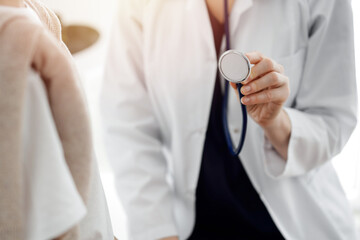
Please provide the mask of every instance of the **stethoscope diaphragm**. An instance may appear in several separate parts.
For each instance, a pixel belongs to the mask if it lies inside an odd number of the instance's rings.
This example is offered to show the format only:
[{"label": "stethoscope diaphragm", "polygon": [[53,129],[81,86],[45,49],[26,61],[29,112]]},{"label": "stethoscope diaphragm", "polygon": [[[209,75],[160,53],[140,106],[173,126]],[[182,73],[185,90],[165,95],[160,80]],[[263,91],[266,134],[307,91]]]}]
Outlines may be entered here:
[{"label": "stethoscope diaphragm", "polygon": [[234,50],[228,50],[222,54],[219,60],[218,65],[219,70],[223,78],[228,81],[235,83],[239,83],[245,80],[249,77],[251,69],[251,67],[249,59],[242,53],[238,51]]}]

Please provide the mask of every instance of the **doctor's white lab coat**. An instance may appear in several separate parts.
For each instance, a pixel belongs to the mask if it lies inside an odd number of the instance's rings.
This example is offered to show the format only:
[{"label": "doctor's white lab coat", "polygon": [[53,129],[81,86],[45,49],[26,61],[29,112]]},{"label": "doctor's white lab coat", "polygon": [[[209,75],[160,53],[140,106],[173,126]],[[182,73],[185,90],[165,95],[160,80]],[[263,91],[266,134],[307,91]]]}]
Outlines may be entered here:
[{"label": "doctor's white lab coat", "polygon": [[[116,186],[128,217],[130,239],[141,240],[151,240],[176,235],[185,240],[191,233],[195,219],[195,195],[217,69],[217,58],[205,0],[125,0],[115,24],[108,59],[102,101],[107,146],[116,177]],[[244,168],[278,228],[286,239],[296,240],[309,239],[323,240],[336,239],[356,239],[355,229],[350,208],[330,160],[341,151],[355,127],[357,102],[354,60],[353,31],[351,5],[349,0],[236,0],[230,16],[232,48],[243,52],[258,51],[282,64],[290,81],[291,94],[284,107],[291,120],[292,129],[287,161],[282,159],[264,136],[263,129],[250,119],[245,144],[240,156]],[[229,105],[229,125],[235,141],[241,131],[242,117],[238,99],[232,90]]]}]

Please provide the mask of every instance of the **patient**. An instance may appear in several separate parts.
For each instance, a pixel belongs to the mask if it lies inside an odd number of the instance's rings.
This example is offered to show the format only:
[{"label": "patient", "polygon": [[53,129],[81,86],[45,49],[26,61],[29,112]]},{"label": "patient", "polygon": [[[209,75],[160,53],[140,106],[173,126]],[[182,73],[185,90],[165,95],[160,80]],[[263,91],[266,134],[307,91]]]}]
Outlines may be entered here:
[{"label": "patient", "polygon": [[71,56],[61,40],[61,29],[57,17],[42,4],[31,0],[0,0],[0,200],[0,239],[14,240],[19,239],[112,239],[113,237],[108,211],[95,159],[87,108],[79,82],[75,73]]}]

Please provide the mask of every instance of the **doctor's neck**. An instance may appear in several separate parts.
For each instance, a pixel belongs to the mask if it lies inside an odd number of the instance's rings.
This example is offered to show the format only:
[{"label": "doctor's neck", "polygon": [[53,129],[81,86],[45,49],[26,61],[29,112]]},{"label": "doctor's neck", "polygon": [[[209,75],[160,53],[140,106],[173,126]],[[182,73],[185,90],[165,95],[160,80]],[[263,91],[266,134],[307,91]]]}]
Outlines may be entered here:
[{"label": "doctor's neck", "polygon": [[17,7],[24,7],[25,5],[24,0],[0,0],[0,6],[4,6]]}]

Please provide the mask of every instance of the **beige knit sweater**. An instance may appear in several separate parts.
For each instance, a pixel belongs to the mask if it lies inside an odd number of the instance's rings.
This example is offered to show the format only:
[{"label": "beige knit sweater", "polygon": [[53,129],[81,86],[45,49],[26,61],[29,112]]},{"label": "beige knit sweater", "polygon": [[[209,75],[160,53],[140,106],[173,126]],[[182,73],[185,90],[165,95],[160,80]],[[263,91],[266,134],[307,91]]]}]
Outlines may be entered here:
[{"label": "beige knit sweater", "polygon": [[[24,14],[12,12],[0,15],[0,239],[13,240],[20,240],[24,238],[23,191],[22,178],[22,137],[21,139],[25,88],[28,74],[32,68],[39,72],[46,86],[49,102],[60,139],[62,143],[65,158],[78,190],[84,202],[86,203],[90,180],[92,155],[92,142],[88,114],[83,95],[74,71],[71,58],[60,39],[60,25],[56,15],[38,2],[26,0],[27,4],[38,14],[45,26],[42,26],[34,22]],[[78,239],[78,229],[75,227],[58,239]]]}]

